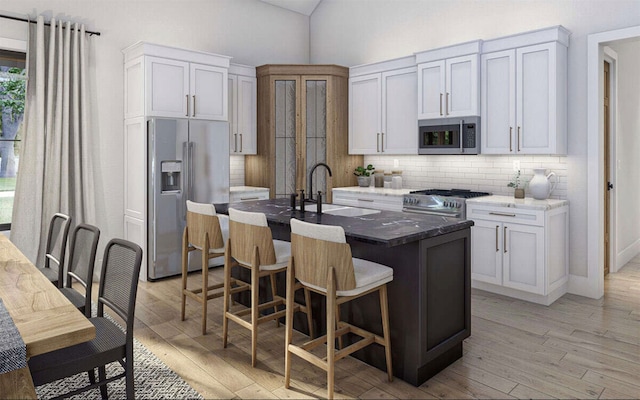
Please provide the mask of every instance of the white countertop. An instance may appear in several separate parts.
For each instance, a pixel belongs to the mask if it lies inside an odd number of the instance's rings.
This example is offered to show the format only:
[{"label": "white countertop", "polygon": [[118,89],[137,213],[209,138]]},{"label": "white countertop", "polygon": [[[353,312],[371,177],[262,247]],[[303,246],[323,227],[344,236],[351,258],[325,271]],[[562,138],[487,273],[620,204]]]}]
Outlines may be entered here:
[{"label": "white countertop", "polygon": [[334,192],[339,191],[351,193],[366,194],[380,195],[389,196],[401,196],[417,189],[394,189],[378,187],[365,187],[353,186],[351,187],[341,187],[332,189]]},{"label": "white countertop", "polygon": [[230,187],[230,192],[233,193],[245,193],[269,191],[269,188],[258,187],[246,186],[232,186],[234,187]]},{"label": "white countertop", "polygon": [[468,199],[465,201],[469,205],[482,205],[498,207],[505,207],[535,210],[543,210],[543,211],[561,207],[570,204],[567,200],[550,199],[542,200],[538,200],[531,198],[517,199],[512,196],[494,195],[490,196],[485,196]]}]

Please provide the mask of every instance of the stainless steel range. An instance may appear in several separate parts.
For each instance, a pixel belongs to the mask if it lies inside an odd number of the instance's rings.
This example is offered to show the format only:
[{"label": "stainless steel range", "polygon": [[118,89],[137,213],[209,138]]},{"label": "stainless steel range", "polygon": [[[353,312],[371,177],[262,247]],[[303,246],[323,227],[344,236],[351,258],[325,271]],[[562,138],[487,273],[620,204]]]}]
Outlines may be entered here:
[{"label": "stainless steel range", "polygon": [[483,192],[474,192],[469,190],[459,189],[453,189],[449,190],[443,189],[429,189],[425,190],[414,191],[404,195],[403,204],[403,211],[421,213],[449,217],[462,218],[466,218],[466,199],[476,197],[492,195],[491,193]]}]

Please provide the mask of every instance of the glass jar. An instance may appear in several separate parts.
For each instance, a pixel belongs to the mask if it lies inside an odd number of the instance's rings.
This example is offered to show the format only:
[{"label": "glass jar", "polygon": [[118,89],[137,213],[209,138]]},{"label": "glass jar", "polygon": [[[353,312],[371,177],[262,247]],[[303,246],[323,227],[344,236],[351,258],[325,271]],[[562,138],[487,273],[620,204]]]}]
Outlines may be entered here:
[{"label": "glass jar", "polygon": [[392,176],[391,172],[385,172],[384,175],[384,182],[383,187],[386,188],[391,188],[392,186]]},{"label": "glass jar", "polygon": [[384,185],[384,170],[376,170],[374,174],[375,187],[383,187]]},{"label": "glass jar", "polygon": [[393,172],[392,170],[392,183],[391,187],[394,189],[402,189],[403,184],[402,183],[402,171],[398,170],[394,170]]}]

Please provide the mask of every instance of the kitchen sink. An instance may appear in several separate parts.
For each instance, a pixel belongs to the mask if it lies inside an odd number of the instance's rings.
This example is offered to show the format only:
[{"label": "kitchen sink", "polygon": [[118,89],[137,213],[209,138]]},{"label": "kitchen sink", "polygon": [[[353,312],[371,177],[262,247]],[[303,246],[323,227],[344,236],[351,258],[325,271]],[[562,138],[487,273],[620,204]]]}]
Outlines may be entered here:
[{"label": "kitchen sink", "polygon": [[[350,207],[342,205],[332,204],[327,204],[323,203],[322,208],[323,212],[325,212],[331,210],[341,209],[346,208],[350,208]],[[308,211],[315,212],[317,209],[317,204],[315,203],[309,202],[305,202],[305,210]],[[300,206],[296,206],[296,210],[300,210]]]},{"label": "kitchen sink", "polygon": [[[349,217],[354,217],[367,215],[372,214],[380,213],[380,210],[361,208],[347,206],[334,204],[322,204],[322,212],[326,214]],[[308,211],[314,212],[318,209],[316,203],[305,202],[305,210]],[[298,210],[301,208],[297,205],[296,208]]]},{"label": "kitchen sink", "polygon": [[363,216],[366,215],[380,213],[380,210],[360,208],[350,207],[339,208],[332,209],[325,211],[323,208],[323,213],[340,216],[351,217]]}]

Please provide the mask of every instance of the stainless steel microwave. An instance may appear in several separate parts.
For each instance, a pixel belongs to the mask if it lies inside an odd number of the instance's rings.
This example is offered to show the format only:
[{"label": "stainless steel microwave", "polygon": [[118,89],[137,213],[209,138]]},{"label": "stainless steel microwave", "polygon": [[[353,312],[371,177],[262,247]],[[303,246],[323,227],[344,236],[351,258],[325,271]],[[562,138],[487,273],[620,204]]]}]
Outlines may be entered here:
[{"label": "stainless steel microwave", "polygon": [[419,134],[419,141],[418,154],[480,154],[480,117],[474,116],[472,117],[450,118],[426,120],[420,120],[418,124]]}]

